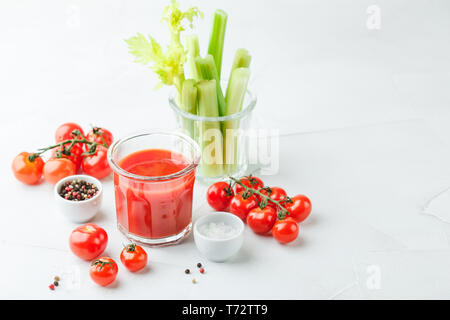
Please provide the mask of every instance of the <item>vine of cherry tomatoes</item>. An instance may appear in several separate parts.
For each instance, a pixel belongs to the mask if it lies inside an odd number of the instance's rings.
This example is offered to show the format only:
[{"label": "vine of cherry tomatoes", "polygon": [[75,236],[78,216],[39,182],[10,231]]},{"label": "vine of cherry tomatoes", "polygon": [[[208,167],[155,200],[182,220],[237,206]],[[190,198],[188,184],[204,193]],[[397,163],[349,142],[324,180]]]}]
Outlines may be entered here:
[{"label": "vine of cherry tomatoes", "polygon": [[[108,241],[108,236],[105,230],[96,224],[88,223],[74,229],[70,235],[69,240],[69,247],[74,254],[81,259],[91,261],[89,271],[91,279],[100,286],[106,286],[114,282],[119,270],[117,264],[112,258],[104,256],[100,257],[106,248]],[[147,252],[140,246],[133,243],[124,247],[120,255],[120,259],[123,265],[131,272],[135,272],[144,268],[147,264]]]},{"label": "vine of cherry tomatoes", "polygon": [[285,190],[279,187],[266,187],[261,179],[250,175],[239,179],[231,178],[230,182],[219,181],[211,185],[207,191],[207,201],[212,208],[218,211],[227,211],[237,216],[247,223],[252,230],[258,234],[265,234],[271,232],[274,238],[280,243],[285,244],[293,241],[298,237],[299,231],[299,223],[303,222],[310,214],[312,209],[311,202],[307,196],[299,194],[289,198]]},{"label": "vine of cherry tomatoes", "polygon": [[[22,152],[13,159],[12,166],[12,170],[16,178],[23,183],[31,185],[39,184],[43,175],[44,180],[52,184],[56,184],[59,180],[82,171],[87,174],[100,179],[108,176],[111,172],[107,159],[107,151],[113,140],[113,136],[111,132],[105,128],[95,127],[85,135],[83,129],[77,123],[64,123],[57,128],[55,134],[55,144],[47,147],[38,149],[36,153]],[[44,161],[41,155],[47,151],[51,152],[49,160]]]}]

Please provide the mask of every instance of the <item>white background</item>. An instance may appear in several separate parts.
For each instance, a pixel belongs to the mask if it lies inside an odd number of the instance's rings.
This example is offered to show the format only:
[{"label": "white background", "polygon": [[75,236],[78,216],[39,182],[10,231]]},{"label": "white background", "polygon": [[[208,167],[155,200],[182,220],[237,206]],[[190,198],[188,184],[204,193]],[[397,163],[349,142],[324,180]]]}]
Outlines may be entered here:
[{"label": "white background", "polygon": [[[75,1],[39,1],[9,0],[0,3],[0,125],[2,156],[0,160],[1,179],[0,186],[0,298],[88,299],[95,298],[213,298],[290,298],[346,299],[351,298],[450,298],[450,227],[447,223],[450,205],[443,200],[435,216],[424,214],[423,208],[430,199],[450,185],[450,42],[450,5],[448,1],[353,1],[242,1],[183,1],[182,6],[197,5],[206,15],[197,25],[202,52],[206,50],[213,10],[220,7],[229,13],[223,72],[229,69],[235,49],[245,46],[253,56],[251,87],[258,96],[255,126],[280,129],[280,169],[277,175],[263,177],[267,184],[282,186],[291,194],[306,193],[313,201],[313,214],[301,227],[300,239],[284,247],[269,237],[260,237],[246,229],[244,246],[237,256],[225,264],[208,263],[196,249],[192,237],[178,246],[148,250],[150,267],[140,274],[129,274],[121,264],[117,282],[112,287],[102,288],[92,283],[88,275],[88,263],[80,261],[70,253],[66,240],[74,226],[54,212],[52,187],[45,183],[30,188],[14,180],[10,167],[13,157],[23,150],[31,151],[52,143],[55,128],[63,122],[75,121],[87,128],[92,124],[107,127],[118,137],[143,128],[171,128],[176,124],[167,102],[167,89],[153,91],[157,77],[147,68],[134,63],[123,40],[139,32],[152,35],[162,42],[168,38],[166,27],[159,22],[165,1]],[[107,229],[110,240],[106,253],[117,260],[124,240],[116,228],[112,182],[109,178],[104,181],[105,194],[102,212],[94,221]],[[205,187],[197,185],[194,218],[208,211],[204,198]],[[371,30],[366,23],[370,16],[366,11],[372,4],[380,8],[380,29]],[[194,285],[183,270],[188,267],[194,270],[197,261],[203,261],[207,270],[205,275],[195,274],[198,283]],[[47,287],[56,273],[62,277],[61,286],[52,292]]]}]

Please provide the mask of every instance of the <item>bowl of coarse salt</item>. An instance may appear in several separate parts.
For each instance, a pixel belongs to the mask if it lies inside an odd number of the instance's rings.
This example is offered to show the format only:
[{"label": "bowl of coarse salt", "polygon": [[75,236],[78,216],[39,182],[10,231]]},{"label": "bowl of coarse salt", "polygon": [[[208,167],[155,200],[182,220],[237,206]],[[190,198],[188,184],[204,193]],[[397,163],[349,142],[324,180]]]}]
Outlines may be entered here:
[{"label": "bowl of coarse salt", "polygon": [[201,217],[195,222],[193,230],[195,243],[199,251],[206,256],[208,260],[216,262],[223,262],[227,260],[237,253],[243,244],[243,238],[244,224],[242,220],[235,215],[225,212],[215,212]]}]

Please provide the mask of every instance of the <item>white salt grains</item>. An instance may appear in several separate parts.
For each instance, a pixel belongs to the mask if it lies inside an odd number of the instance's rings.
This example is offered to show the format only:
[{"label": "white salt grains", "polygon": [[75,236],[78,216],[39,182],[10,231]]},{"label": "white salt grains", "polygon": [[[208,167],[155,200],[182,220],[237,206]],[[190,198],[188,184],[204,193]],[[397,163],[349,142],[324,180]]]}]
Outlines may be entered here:
[{"label": "white salt grains", "polygon": [[206,237],[214,239],[227,239],[237,235],[238,231],[237,229],[223,222],[208,222],[210,223],[205,223],[201,225],[200,225],[198,229],[200,233]]}]

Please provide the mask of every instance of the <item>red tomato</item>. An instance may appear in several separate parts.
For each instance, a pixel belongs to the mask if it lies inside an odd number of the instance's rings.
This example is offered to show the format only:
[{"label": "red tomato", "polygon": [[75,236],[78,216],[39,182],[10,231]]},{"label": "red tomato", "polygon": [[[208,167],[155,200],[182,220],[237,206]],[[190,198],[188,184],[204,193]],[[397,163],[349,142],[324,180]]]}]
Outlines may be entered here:
[{"label": "red tomato", "polygon": [[113,141],[113,137],[112,133],[108,130],[104,128],[95,127],[87,134],[86,138],[91,141],[98,142],[96,143],[101,144],[106,143],[107,147],[111,145]]},{"label": "red tomato", "polygon": [[[63,149],[61,146],[53,149],[52,152],[52,158],[66,158],[70,160],[75,164],[76,170],[77,171],[80,169],[81,165],[82,158],[81,154],[83,153],[83,144],[77,143],[75,144],[74,144],[70,151],[70,155],[67,155],[63,153]],[[64,147],[69,148],[70,144],[66,144]]]},{"label": "red tomato", "polygon": [[260,233],[261,234],[269,232],[271,230],[277,219],[277,214],[275,209],[267,205],[264,209],[258,207],[253,209],[248,213],[247,218],[247,223],[252,230],[256,233]]},{"label": "red tomato", "polygon": [[111,169],[108,163],[107,158],[107,153],[108,149],[104,146],[98,145],[95,155],[88,155],[83,157],[82,164],[83,171],[87,174],[92,176],[98,179],[101,179],[107,176],[111,173]]},{"label": "red tomato", "polygon": [[207,191],[207,201],[211,207],[218,211],[222,211],[228,208],[230,202],[234,195],[233,191],[230,187],[229,183],[224,182],[220,181],[222,182],[217,182],[210,186]]},{"label": "red tomato", "polygon": [[120,257],[122,263],[129,271],[134,272],[142,269],[146,266],[147,262],[147,254],[145,250],[141,246],[134,244],[130,244],[125,247],[122,251]]},{"label": "red tomato", "polygon": [[275,239],[280,243],[285,244],[293,241],[298,237],[299,231],[299,227],[297,223],[294,219],[288,217],[282,220],[278,220],[274,225],[272,229],[272,233]]},{"label": "red tomato", "polygon": [[294,219],[297,223],[299,223],[305,220],[309,215],[311,211],[312,207],[311,203],[309,199],[309,198],[304,195],[299,194],[291,198],[292,202],[293,203],[287,203],[286,202],[285,207],[289,212],[289,217]]},{"label": "red tomato", "polygon": [[[241,179],[240,180],[241,183],[250,188],[257,190],[264,187],[264,183],[263,182],[260,178],[252,176],[248,176]],[[236,184],[235,187],[235,192],[238,193],[245,191],[245,188],[238,184]]]},{"label": "red tomato", "polygon": [[56,184],[60,180],[68,176],[76,174],[76,167],[74,163],[68,159],[64,158],[52,158],[45,163],[43,170],[44,179],[48,182],[52,184]]},{"label": "red tomato", "polygon": [[106,286],[112,283],[115,279],[117,275],[118,271],[118,267],[115,261],[108,257],[102,257],[97,259],[91,263],[90,270],[90,276],[93,281],[99,285]]},{"label": "red tomato", "polygon": [[71,133],[75,130],[78,130],[84,137],[84,133],[82,129],[78,124],[74,123],[64,123],[58,127],[55,133],[55,140],[57,143],[74,138],[74,135]]},{"label": "red tomato", "polygon": [[29,157],[32,156],[32,153],[22,152],[14,158],[12,164],[12,169],[13,173],[17,180],[23,183],[31,185],[39,183],[41,179],[43,171],[44,162],[40,156],[36,157],[32,162]]},{"label": "red tomato", "polygon": [[[271,187],[268,189],[264,189],[259,192],[263,193],[261,194],[268,195],[270,199],[277,201],[280,201],[287,198],[287,194],[285,190],[279,187]],[[270,201],[267,201],[267,205],[272,207],[276,209],[278,208],[278,206]]]},{"label": "red tomato", "polygon": [[102,228],[95,224],[89,223],[84,225],[80,226],[73,230],[69,238],[69,245],[72,252],[77,256],[82,259],[87,260],[91,260],[99,256],[105,250],[108,241],[108,237],[106,231]]},{"label": "red tomato", "polygon": [[234,214],[240,218],[244,221],[246,221],[246,218],[250,210],[251,210],[256,207],[257,207],[257,202],[255,196],[253,195],[245,199],[243,198],[243,194],[237,194],[231,199],[229,207],[230,212]]}]

